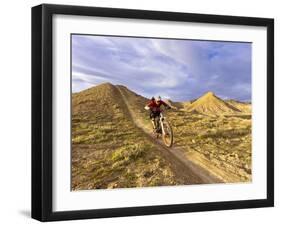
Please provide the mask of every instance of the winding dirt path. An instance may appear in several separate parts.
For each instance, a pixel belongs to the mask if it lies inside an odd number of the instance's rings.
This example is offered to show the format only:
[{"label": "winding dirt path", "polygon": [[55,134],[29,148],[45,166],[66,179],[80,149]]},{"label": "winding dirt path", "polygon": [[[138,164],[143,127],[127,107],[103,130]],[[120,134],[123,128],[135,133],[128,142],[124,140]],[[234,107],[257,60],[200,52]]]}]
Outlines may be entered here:
[{"label": "winding dirt path", "polygon": [[183,150],[177,147],[168,148],[164,144],[160,139],[155,139],[152,134],[150,129],[146,127],[140,118],[136,114],[131,107],[129,103],[122,90],[118,87],[116,87],[120,93],[123,100],[128,110],[129,116],[138,128],[143,131],[146,136],[152,143],[156,144],[160,153],[171,165],[171,167],[176,176],[180,178],[184,181],[184,184],[203,184],[218,183],[222,183],[222,181],[200,166],[196,164],[189,159],[188,159]]}]

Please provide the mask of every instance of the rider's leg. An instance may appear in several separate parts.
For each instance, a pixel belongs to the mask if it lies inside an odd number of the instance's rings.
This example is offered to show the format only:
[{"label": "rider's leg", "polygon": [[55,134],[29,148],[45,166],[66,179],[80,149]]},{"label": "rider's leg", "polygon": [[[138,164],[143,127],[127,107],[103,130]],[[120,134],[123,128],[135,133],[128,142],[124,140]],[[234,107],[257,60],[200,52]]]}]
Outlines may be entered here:
[{"label": "rider's leg", "polygon": [[[159,130],[160,126],[159,125],[159,117],[157,116],[154,118],[155,122],[155,128],[158,130]],[[156,131],[158,132],[160,131]]]},{"label": "rider's leg", "polygon": [[153,128],[153,131],[155,131],[156,127],[155,118],[154,114],[151,110],[150,115],[150,117]]},{"label": "rider's leg", "polygon": [[156,128],[155,118],[152,118],[151,121],[153,126],[153,130],[157,129]]},{"label": "rider's leg", "polygon": [[160,118],[160,112],[156,112],[155,115],[155,124],[158,134],[160,131],[159,132],[160,129],[160,120],[159,122]]}]

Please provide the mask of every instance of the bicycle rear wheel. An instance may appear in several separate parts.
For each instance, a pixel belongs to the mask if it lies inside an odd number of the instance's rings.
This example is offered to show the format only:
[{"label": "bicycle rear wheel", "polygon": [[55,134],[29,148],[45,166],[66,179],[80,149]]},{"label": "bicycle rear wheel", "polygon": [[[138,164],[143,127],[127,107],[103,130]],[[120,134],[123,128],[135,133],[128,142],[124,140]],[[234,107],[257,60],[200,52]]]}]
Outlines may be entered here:
[{"label": "bicycle rear wheel", "polygon": [[173,131],[171,126],[168,121],[164,121],[163,124],[164,133],[162,133],[162,138],[164,143],[167,147],[171,147],[173,144]]}]

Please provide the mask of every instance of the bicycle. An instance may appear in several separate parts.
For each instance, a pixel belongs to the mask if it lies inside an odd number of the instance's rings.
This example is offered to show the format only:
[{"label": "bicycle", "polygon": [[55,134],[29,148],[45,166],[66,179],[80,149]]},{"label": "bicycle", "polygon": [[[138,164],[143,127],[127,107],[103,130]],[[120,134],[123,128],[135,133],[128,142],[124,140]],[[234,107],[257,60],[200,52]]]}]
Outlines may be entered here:
[{"label": "bicycle", "polygon": [[170,124],[164,115],[163,110],[160,113],[160,117],[156,117],[155,119],[156,129],[155,127],[156,138],[159,138],[159,136],[162,136],[162,139],[164,143],[167,147],[172,147],[173,143],[173,132],[172,128]]}]

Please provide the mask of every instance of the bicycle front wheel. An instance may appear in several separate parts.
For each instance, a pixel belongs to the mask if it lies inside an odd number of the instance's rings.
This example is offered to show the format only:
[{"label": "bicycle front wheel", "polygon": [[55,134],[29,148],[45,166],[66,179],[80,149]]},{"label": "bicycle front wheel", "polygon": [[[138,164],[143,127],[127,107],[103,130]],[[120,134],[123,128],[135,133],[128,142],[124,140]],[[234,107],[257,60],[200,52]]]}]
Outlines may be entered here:
[{"label": "bicycle front wheel", "polygon": [[164,121],[163,124],[164,134],[162,131],[162,138],[164,143],[167,147],[171,147],[173,144],[173,133],[172,128],[169,122],[168,121]]}]

